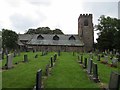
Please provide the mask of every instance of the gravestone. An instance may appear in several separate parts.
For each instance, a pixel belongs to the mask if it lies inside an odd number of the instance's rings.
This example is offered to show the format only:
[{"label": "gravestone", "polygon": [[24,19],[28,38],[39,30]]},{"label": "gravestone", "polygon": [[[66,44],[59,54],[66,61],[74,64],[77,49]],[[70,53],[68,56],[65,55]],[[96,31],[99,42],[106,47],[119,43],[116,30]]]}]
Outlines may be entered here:
[{"label": "gravestone", "polygon": [[8,54],[7,57],[7,69],[13,68],[12,67],[12,63],[13,55],[12,54]]},{"label": "gravestone", "polygon": [[28,62],[28,57],[26,53],[24,56],[24,61],[22,62]]},{"label": "gravestone", "polygon": [[56,60],[56,53],[53,58],[54,63]]},{"label": "gravestone", "polygon": [[89,59],[88,62],[87,73],[90,74],[92,73],[92,63],[93,63],[92,59]]},{"label": "gravestone", "polygon": [[16,57],[16,51],[14,51],[14,57]]},{"label": "gravestone", "polygon": [[108,62],[108,56],[105,56],[104,61],[103,59],[102,63],[107,64]]},{"label": "gravestone", "polygon": [[80,59],[79,54],[78,56],[78,62]]},{"label": "gravestone", "polygon": [[75,52],[73,52],[73,57],[75,54]]},{"label": "gravestone", "polygon": [[0,60],[2,60],[2,51],[0,51]]},{"label": "gravestone", "polygon": [[112,66],[117,67],[118,59],[117,58],[113,58],[112,61]]},{"label": "gravestone", "polygon": [[18,53],[18,56],[20,56],[20,51],[16,52]]},{"label": "gravestone", "polygon": [[36,90],[41,90],[42,82],[42,70],[41,69],[37,71],[36,78]]},{"label": "gravestone", "polygon": [[110,79],[108,87],[109,90],[119,90],[120,86],[120,74],[117,72],[111,72]]},{"label": "gravestone", "polygon": [[51,67],[53,67],[53,60],[51,56]]},{"label": "gravestone", "polygon": [[2,50],[2,59],[4,59],[4,52]]},{"label": "gravestone", "polygon": [[100,61],[101,58],[99,54],[97,57],[98,57],[97,61]]},{"label": "gravestone", "polygon": [[96,63],[93,63],[93,79],[96,83],[101,81],[99,79],[98,76],[98,68]]},{"label": "gravestone", "polygon": [[37,55],[36,53],[35,58],[38,58],[38,54]]},{"label": "gravestone", "polygon": [[58,50],[58,56],[60,56],[60,50]]},{"label": "gravestone", "polygon": [[87,58],[84,59],[83,67],[84,69],[87,68]]},{"label": "gravestone", "polygon": [[48,76],[49,74],[49,64],[47,64],[46,67],[45,71],[45,75]]},{"label": "gravestone", "polygon": [[79,63],[82,64],[83,62],[83,55],[81,55],[81,58]]}]

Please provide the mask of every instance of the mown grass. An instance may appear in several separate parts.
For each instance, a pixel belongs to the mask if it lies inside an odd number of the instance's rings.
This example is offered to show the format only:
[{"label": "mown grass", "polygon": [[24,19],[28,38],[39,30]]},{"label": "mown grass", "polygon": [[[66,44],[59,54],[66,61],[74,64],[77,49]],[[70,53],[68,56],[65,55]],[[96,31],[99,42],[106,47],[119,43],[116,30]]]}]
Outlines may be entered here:
[{"label": "mown grass", "polygon": [[[45,67],[49,62],[51,54],[52,56],[53,54],[54,53],[49,54],[46,56],[41,56],[41,53],[38,53],[38,58],[34,58],[34,57],[36,53],[29,52],[27,53],[29,62],[27,63],[22,63],[22,62],[17,65],[14,65],[14,68],[7,70],[3,71],[2,76],[3,80],[2,81],[3,86],[2,84],[3,89],[4,88],[33,88],[33,87],[35,84],[36,77],[36,73],[38,69],[42,69],[43,72],[43,76],[45,71]],[[23,55],[26,53],[22,53],[24,54],[21,54],[21,56],[14,58],[13,63],[17,62],[18,61],[23,61]],[[4,62],[7,60],[3,61]]]},{"label": "mown grass", "polygon": [[45,83],[45,88],[98,88],[98,85],[92,81],[90,81],[87,75],[76,61],[76,56],[72,56],[72,53],[68,53],[66,52],[65,54],[65,52],[58,58],[60,59],[56,62],[56,66],[52,69],[52,75],[48,77],[49,78],[45,81],[44,85]]},{"label": "mown grass", "polygon": [[[95,83],[88,78],[87,74],[79,64],[80,63],[77,63],[77,53],[74,57],[72,53],[73,52],[62,52],[61,56],[59,56],[56,62],[54,67],[52,68],[51,75],[46,78],[48,79],[43,79],[44,81],[43,83],[45,88],[98,88],[100,87],[98,83]],[[2,75],[3,80],[2,81],[2,87],[5,88],[33,88],[34,84],[35,86],[36,77],[36,73],[38,69],[42,69],[43,73],[43,77],[44,76],[46,64],[50,63],[50,57],[56,52],[51,52],[46,56],[41,56],[41,52],[36,52],[36,53],[28,52],[28,54],[27,52],[29,62],[28,63],[24,63],[20,62],[19,64],[15,65],[16,62],[23,61],[23,55],[26,54],[24,51],[20,56],[14,57],[13,60],[14,68],[7,70],[3,70]],[[93,61],[97,63],[98,65],[98,72],[100,80],[103,83],[107,86],[108,82],[109,84],[110,75],[111,71],[118,71],[118,68],[109,67],[108,65],[105,65],[97,61],[97,57],[94,55]],[[83,56],[89,58],[89,54],[85,53],[84,52]],[[5,58],[2,62],[2,66],[4,66],[6,62],[6,60]],[[38,54],[38,58],[34,58],[34,56],[37,54]],[[103,59],[102,57],[101,61]]]}]

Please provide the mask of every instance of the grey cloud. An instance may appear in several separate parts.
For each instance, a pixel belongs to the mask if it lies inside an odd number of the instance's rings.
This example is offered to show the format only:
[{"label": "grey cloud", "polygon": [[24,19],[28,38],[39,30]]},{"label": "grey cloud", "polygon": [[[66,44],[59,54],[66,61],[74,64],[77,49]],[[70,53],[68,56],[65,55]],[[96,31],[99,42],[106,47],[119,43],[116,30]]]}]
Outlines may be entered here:
[{"label": "grey cloud", "polygon": [[39,25],[40,22],[39,19],[37,19],[33,20],[33,19],[26,16],[23,16],[19,14],[15,14],[10,17],[11,24],[12,22],[12,27],[16,29],[16,30],[20,30],[24,31],[30,28],[30,27],[34,27]]},{"label": "grey cloud", "polygon": [[120,0],[118,3],[118,17],[120,20]]}]

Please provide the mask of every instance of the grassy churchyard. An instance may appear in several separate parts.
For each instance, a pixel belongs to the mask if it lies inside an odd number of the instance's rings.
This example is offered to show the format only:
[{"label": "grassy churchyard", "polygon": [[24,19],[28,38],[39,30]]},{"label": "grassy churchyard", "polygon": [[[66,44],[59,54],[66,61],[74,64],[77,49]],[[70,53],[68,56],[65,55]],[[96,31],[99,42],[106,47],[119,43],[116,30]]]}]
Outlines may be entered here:
[{"label": "grassy churchyard", "polygon": [[[19,56],[13,57],[12,63],[13,68],[9,69],[3,69],[2,72],[2,87],[5,88],[21,88],[32,89],[36,84],[36,74],[39,69],[42,69],[42,87],[45,88],[100,88],[107,87],[109,83],[111,71],[113,71],[120,72],[119,67],[120,69],[120,63],[117,63],[117,68],[115,67],[111,67],[110,64],[111,64],[110,55],[108,55],[108,64],[104,64],[100,62],[106,59],[104,58],[106,57],[101,57],[99,62],[97,56],[94,53],[92,54],[93,62],[97,63],[98,70],[98,74],[100,82],[96,83],[92,80],[90,80],[89,76],[86,71],[87,69],[86,67],[85,69],[81,66],[83,65],[77,62],[81,59],[81,54],[83,57],[83,64],[84,62],[84,58],[87,58],[87,65],[88,67],[88,62],[90,55],[89,53],[74,53],[74,55],[73,56],[73,52],[60,52],[60,56],[58,56],[58,52],[48,52],[48,54],[43,56],[41,56],[42,54],[42,52],[21,52]],[[47,77],[45,73],[46,71],[46,66],[47,64],[51,64],[50,58],[54,56],[54,54],[57,54],[57,59],[53,66],[49,68],[49,74]],[[4,67],[6,63],[6,56],[0,63],[0,67]],[[24,56],[24,54],[27,54],[28,58],[28,62],[23,62]],[[37,53],[38,57],[34,58]],[[79,59],[78,61],[78,56],[80,56]]]}]

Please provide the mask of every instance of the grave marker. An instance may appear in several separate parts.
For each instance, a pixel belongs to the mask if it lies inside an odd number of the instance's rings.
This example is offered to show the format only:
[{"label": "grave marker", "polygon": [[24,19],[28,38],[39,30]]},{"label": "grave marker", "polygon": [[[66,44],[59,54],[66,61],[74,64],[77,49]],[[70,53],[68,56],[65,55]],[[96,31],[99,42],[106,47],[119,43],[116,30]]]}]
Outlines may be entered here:
[{"label": "grave marker", "polygon": [[51,67],[53,67],[53,60],[51,56]]},{"label": "grave marker", "polygon": [[89,59],[88,62],[87,73],[90,74],[91,74],[92,70],[92,61],[93,63],[92,59]]},{"label": "grave marker", "polygon": [[24,56],[24,62],[28,62],[28,57],[26,53]]},{"label": "grave marker", "polygon": [[36,78],[36,90],[41,90],[42,82],[42,70],[41,69],[37,71]]},{"label": "grave marker", "polygon": [[84,59],[83,67],[84,69],[87,68],[87,58]]},{"label": "grave marker", "polygon": [[7,57],[7,69],[13,68],[12,67],[12,63],[13,55],[12,54],[8,54]]},{"label": "grave marker", "polygon": [[99,82],[101,81],[98,79],[98,68],[96,63],[93,63],[93,79],[96,83]]},{"label": "grave marker", "polygon": [[46,67],[45,71],[45,75],[48,76],[49,74],[49,64],[47,64]]},{"label": "grave marker", "polygon": [[116,72],[111,72],[109,84],[108,86],[109,90],[119,90],[120,86],[119,83],[120,85],[120,74]]}]

